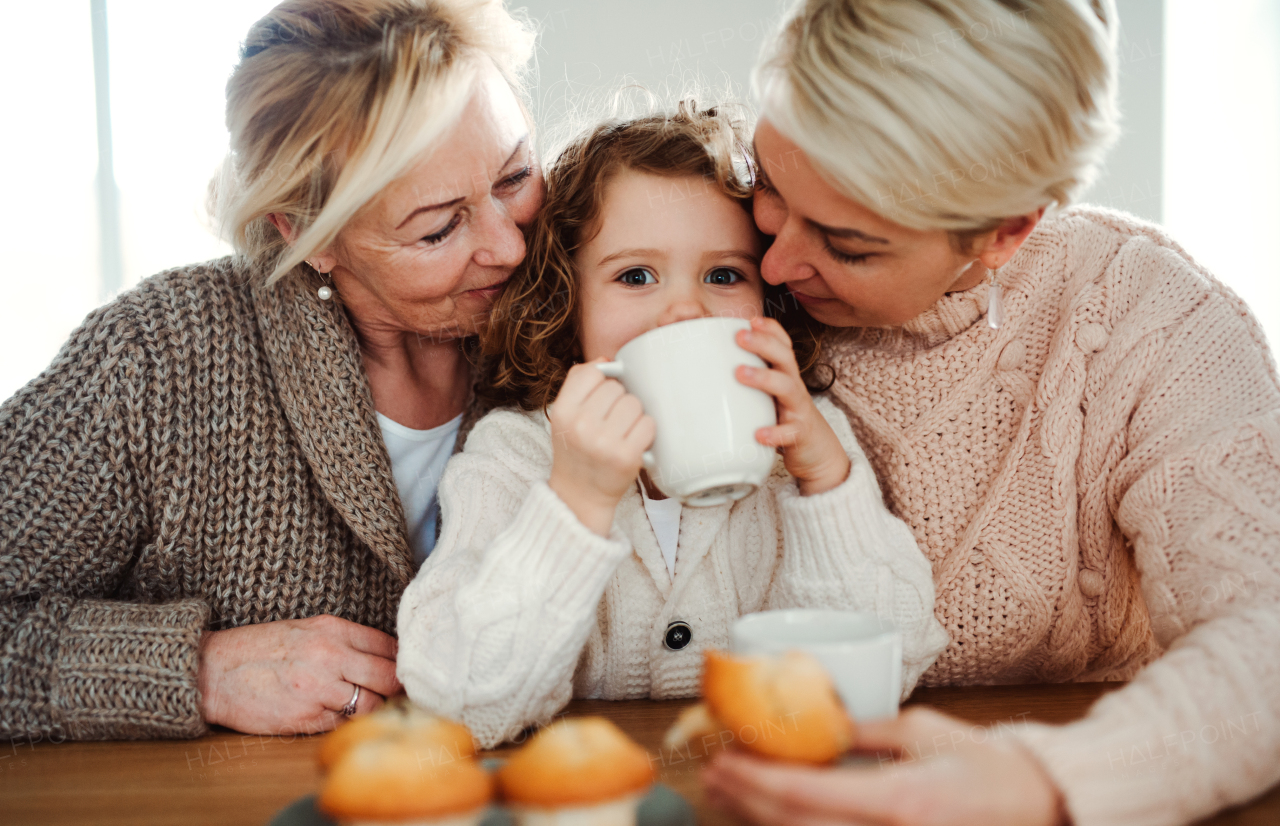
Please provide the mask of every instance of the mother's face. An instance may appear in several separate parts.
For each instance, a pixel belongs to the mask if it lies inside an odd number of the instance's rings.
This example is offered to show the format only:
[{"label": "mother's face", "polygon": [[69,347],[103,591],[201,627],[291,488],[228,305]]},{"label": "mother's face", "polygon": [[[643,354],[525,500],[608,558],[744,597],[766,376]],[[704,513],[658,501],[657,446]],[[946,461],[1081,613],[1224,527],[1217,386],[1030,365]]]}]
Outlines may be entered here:
[{"label": "mother's face", "polygon": [[762,185],[754,199],[755,220],[762,231],[776,238],[761,263],[761,274],[770,284],[786,284],[791,293],[816,320],[834,326],[898,327],[933,306],[946,292],[974,287],[986,277],[988,267],[997,268],[1010,258],[1035,221],[1008,250],[1012,236],[995,232],[975,240],[972,253],[962,254],[953,247],[948,233],[941,230],[916,231],[888,221],[838,191],[811,165],[806,154],[764,118],[754,134]]},{"label": "mother's face", "polygon": [[542,205],[544,190],[528,124],[515,95],[494,69],[480,79],[457,124],[426,160],[389,185],[345,226],[332,248],[312,258],[324,269],[331,269],[334,285],[361,330],[402,331],[437,338],[451,338],[475,333],[488,315],[494,297],[526,253],[522,232]]}]

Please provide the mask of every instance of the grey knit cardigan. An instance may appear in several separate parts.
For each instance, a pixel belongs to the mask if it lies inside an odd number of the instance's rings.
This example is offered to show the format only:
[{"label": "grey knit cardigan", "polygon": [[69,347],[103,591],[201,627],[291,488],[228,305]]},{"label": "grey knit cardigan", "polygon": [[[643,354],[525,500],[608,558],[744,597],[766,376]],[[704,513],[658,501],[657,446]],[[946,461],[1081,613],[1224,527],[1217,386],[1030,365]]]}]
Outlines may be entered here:
[{"label": "grey knit cardigan", "polygon": [[414,572],[404,518],[354,334],[338,302],[321,302],[307,279],[287,279],[267,289],[227,259],[158,274],[88,316],[47,370],[0,407],[0,738],[109,739],[199,736],[207,729],[198,710],[197,647],[203,630],[331,614],[394,634],[398,599]]}]

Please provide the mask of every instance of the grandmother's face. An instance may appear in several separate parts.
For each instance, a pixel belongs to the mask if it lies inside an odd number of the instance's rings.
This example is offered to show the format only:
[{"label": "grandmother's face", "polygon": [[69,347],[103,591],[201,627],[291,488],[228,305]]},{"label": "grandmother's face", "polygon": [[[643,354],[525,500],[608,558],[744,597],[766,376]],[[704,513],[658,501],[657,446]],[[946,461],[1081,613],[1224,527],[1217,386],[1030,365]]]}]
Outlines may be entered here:
[{"label": "grandmother's face", "polygon": [[754,135],[761,176],[753,207],[758,227],[776,238],[761,262],[761,274],[770,284],[783,284],[815,319],[832,326],[892,327],[901,325],[930,308],[948,291],[974,287],[986,277],[988,260],[997,267],[1004,262],[989,254],[994,237],[976,242],[983,254],[961,254],[953,248],[948,233],[940,230],[918,231],[889,222],[838,191],[811,165],[806,154],[765,119],[761,120]]},{"label": "grandmother's face", "polygon": [[404,331],[438,339],[463,336],[476,332],[488,315],[493,300],[525,253],[523,231],[542,204],[544,189],[528,125],[516,97],[496,70],[491,69],[478,80],[476,90],[456,125],[431,155],[381,192],[346,225],[327,254],[335,287],[362,331]]}]

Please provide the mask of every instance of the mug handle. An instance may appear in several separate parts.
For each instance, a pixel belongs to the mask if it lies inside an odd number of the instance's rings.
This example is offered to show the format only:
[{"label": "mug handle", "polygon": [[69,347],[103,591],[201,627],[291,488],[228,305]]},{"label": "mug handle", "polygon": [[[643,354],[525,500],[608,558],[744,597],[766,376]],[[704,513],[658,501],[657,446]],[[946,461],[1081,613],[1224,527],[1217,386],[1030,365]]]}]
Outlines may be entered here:
[{"label": "mug handle", "polygon": [[[624,373],[624,367],[622,362],[616,361],[593,365],[609,378],[621,378]],[[642,461],[646,469],[652,471],[656,470],[657,465],[657,461],[655,456],[651,450],[647,450],[642,455]]]},{"label": "mug handle", "polygon": [[623,363],[619,361],[613,361],[593,365],[599,369],[607,378],[619,378],[623,375],[624,371]]},{"label": "mug handle", "polygon": [[[623,370],[623,366],[621,362],[613,361],[615,362],[607,362],[593,365],[603,373],[607,378],[619,378],[622,374]],[[546,413],[549,419],[554,404],[548,404],[546,408]]]}]

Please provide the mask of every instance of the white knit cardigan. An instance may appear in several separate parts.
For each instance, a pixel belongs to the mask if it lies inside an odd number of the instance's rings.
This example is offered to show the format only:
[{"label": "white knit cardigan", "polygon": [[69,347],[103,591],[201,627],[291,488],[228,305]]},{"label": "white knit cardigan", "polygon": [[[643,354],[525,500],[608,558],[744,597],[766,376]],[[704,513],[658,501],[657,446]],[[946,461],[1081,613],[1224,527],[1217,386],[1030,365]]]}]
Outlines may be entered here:
[{"label": "white knit cardigan", "polygon": [[[479,421],[462,452],[451,461],[440,484],[443,531],[435,549],[405,593],[398,613],[398,675],[414,702],[469,725],[479,744],[491,748],[532,723],[545,722],[574,696],[610,699],[691,697],[698,694],[703,649],[728,647],[730,626],[739,615],[771,608],[806,607],[870,610],[897,623],[903,630],[903,698],[950,641],[935,616],[932,571],[906,525],[886,509],[877,481],[842,412],[821,396],[816,401],[853,462],[849,478],[834,490],[803,498],[780,460],[763,488],[731,505],[683,509],[674,577],[670,576],[636,488],[622,498],[608,539],[589,531],[547,485],[552,462],[552,441],[546,415],[502,409]],[[667,625],[681,619],[692,627],[691,644],[674,652],[663,645]]]}]

